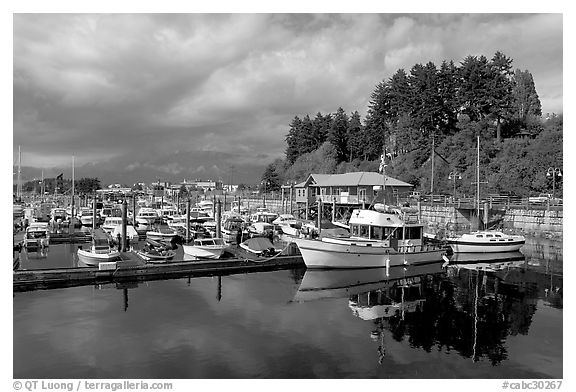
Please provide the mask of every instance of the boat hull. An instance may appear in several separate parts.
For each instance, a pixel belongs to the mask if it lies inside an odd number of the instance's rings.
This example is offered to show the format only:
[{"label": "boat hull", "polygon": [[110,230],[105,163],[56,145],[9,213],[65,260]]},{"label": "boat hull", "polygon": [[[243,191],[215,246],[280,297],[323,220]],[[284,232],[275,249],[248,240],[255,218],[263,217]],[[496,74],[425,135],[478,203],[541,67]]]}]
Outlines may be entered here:
[{"label": "boat hull", "polygon": [[413,265],[429,263],[440,261],[445,253],[444,249],[431,248],[431,250],[420,251],[416,252],[398,252],[392,248],[386,247],[377,247],[359,246],[352,244],[348,244],[330,243],[319,240],[314,240],[298,238],[294,238],[290,241],[297,243],[307,268],[378,268],[405,265]]},{"label": "boat hull", "polygon": [[164,255],[155,255],[148,253],[140,251],[136,252],[139,256],[145,260],[150,263],[165,263],[169,261],[174,257],[176,253],[173,251],[169,251],[168,254]]},{"label": "boat hull", "polygon": [[215,246],[213,247],[205,246],[184,245],[186,244],[182,245],[184,254],[198,258],[218,259],[222,256],[223,252],[224,252],[225,246]]},{"label": "boat hull", "polygon": [[176,239],[177,234],[166,234],[154,232],[147,232],[146,234],[146,238],[158,241],[166,241],[170,242]]},{"label": "boat hull", "polygon": [[103,254],[94,253],[82,249],[78,249],[78,253],[77,251],[79,261],[83,262],[84,264],[97,266],[100,262],[108,262],[115,261],[120,259],[120,251],[112,251],[108,253],[101,253]]},{"label": "boat hull", "polygon": [[511,241],[504,244],[494,244],[478,243],[448,240],[448,242],[454,253],[491,253],[514,252],[519,251],[521,247],[525,244],[525,240]]}]

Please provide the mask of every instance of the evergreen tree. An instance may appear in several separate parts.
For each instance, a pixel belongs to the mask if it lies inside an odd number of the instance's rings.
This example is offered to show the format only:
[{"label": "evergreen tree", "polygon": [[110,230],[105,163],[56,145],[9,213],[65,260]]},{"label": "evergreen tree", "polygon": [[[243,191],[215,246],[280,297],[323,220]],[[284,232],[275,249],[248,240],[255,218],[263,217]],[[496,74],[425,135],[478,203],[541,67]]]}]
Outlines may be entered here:
[{"label": "evergreen tree", "polygon": [[502,122],[511,118],[512,106],[512,91],[513,87],[512,76],[512,59],[497,51],[488,66],[489,71],[488,92],[488,97],[489,111],[492,116],[496,118],[496,139],[501,142],[502,139],[501,130]]},{"label": "evergreen tree", "polygon": [[300,138],[302,130],[302,120],[296,115],[290,124],[290,129],[288,134],[285,139],[287,144],[286,155],[286,159],[289,164],[293,164],[296,159],[301,153],[301,142]]},{"label": "evergreen tree", "polygon": [[535,88],[534,81],[532,75],[528,70],[522,71],[520,69],[516,69],[513,79],[513,87],[512,91],[513,99],[513,109],[514,117],[520,121],[525,122],[529,116],[541,116],[542,114],[540,100]]},{"label": "evergreen tree", "polygon": [[488,98],[488,72],[488,62],[485,56],[475,57],[477,56],[467,56],[462,62],[458,74],[459,87],[458,90],[458,103],[463,113],[467,115],[473,121],[478,121],[486,116],[489,107]]},{"label": "evergreen tree", "polygon": [[348,144],[348,116],[340,106],[334,116],[328,136],[328,141],[333,145],[336,150],[337,154],[337,161],[340,162],[345,161],[349,157]]},{"label": "evergreen tree", "polygon": [[365,136],[361,122],[360,114],[356,111],[351,114],[348,126],[348,150],[350,154],[349,161],[350,163],[354,159],[361,157],[365,146],[364,141]]}]

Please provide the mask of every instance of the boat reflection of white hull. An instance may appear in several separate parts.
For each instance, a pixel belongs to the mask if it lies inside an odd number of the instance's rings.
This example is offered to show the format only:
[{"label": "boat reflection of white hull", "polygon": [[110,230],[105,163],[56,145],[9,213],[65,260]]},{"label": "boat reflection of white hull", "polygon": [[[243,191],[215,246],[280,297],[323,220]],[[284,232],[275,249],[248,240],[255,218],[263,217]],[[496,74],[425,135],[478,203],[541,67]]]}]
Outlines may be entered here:
[{"label": "boat reflection of white hull", "polygon": [[82,249],[78,249],[77,253],[79,261],[85,264],[95,266],[102,262],[109,262],[118,260],[120,257],[120,252],[116,250],[113,250],[107,253],[95,253]]},{"label": "boat reflection of white hull", "polygon": [[324,298],[341,298],[383,288],[389,284],[403,279],[402,284],[410,284],[413,280],[422,275],[439,273],[443,272],[442,262],[435,262],[428,264],[423,264],[416,266],[398,266],[389,268],[359,269],[351,269],[343,270],[339,269],[323,270],[308,270],[306,271],[294,300],[298,302],[316,300]]},{"label": "boat reflection of white hull", "polygon": [[429,263],[441,260],[446,250],[424,245],[421,250],[416,251],[412,251],[408,247],[406,252],[399,252],[390,247],[384,247],[361,245],[357,245],[353,242],[348,241],[334,241],[328,242],[324,240],[315,240],[300,238],[290,238],[289,241],[296,243],[308,268],[377,268],[381,267]]},{"label": "boat reflection of white hull", "polygon": [[480,262],[492,262],[515,261],[521,261],[525,260],[525,256],[519,251],[513,252],[484,253],[454,253],[450,258],[450,263],[453,264],[471,263]]}]

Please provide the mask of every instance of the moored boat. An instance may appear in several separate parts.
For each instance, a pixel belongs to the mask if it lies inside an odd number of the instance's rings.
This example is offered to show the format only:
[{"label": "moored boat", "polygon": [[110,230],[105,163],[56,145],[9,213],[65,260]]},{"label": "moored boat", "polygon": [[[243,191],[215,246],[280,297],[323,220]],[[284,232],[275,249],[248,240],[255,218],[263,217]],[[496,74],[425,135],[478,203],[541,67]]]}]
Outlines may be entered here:
[{"label": "moored boat", "polygon": [[272,256],[278,254],[280,250],[275,249],[274,245],[268,238],[264,237],[253,237],[241,243],[239,246],[243,249],[253,254],[260,256]]},{"label": "moored boat", "polygon": [[173,229],[166,225],[158,225],[158,226],[146,232],[146,238],[154,240],[173,241],[178,235],[177,231]]},{"label": "moored boat", "polygon": [[513,252],[518,251],[525,243],[525,238],[520,235],[510,235],[497,231],[479,231],[471,233],[465,233],[458,237],[448,238],[447,242],[451,247],[454,253],[490,253]]},{"label": "moored boat", "polygon": [[50,241],[50,231],[47,222],[35,222],[30,224],[26,229],[24,236],[23,242],[23,246],[28,249],[31,248],[43,248],[48,246]]},{"label": "moored boat", "polygon": [[152,240],[147,240],[146,245],[141,249],[136,252],[137,254],[145,260],[150,263],[164,263],[170,260],[174,257],[176,253],[166,245],[156,241]]},{"label": "moored boat", "polygon": [[288,238],[288,240],[297,244],[299,248],[307,268],[371,268],[429,263],[441,260],[447,249],[434,245],[423,244],[423,225],[419,222],[417,210],[406,207],[389,208],[380,204],[375,204],[375,210],[361,209],[355,209],[352,213],[349,223],[351,232],[349,236],[342,235],[334,236],[321,231],[319,238]]},{"label": "moored boat", "polygon": [[95,230],[93,234],[92,243],[89,249],[78,249],[77,253],[79,261],[87,265],[96,266],[101,263],[115,261],[120,259],[120,252],[112,247],[109,239],[103,231],[99,230]]},{"label": "moored boat", "polygon": [[202,258],[217,259],[221,257],[224,251],[227,246],[224,241],[220,238],[199,238],[194,240],[192,244],[183,244],[182,246],[184,254],[198,258]]}]

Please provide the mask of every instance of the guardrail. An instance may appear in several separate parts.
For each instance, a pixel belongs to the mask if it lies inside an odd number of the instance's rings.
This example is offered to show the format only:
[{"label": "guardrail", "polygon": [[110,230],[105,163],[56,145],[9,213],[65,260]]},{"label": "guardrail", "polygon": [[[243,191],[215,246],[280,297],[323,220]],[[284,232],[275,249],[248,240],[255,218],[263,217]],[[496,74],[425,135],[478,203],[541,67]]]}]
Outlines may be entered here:
[{"label": "guardrail", "polygon": [[[480,204],[481,208],[485,204],[489,204],[489,208],[502,207],[509,208],[513,207],[522,208],[529,208],[533,207],[550,209],[550,207],[563,207],[563,199],[550,199],[543,201],[530,201],[528,197],[506,196],[489,196],[480,200]],[[454,199],[452,196],[440,195],[424,195],[418,200],[422,203],[427,203],[436,205],[455,206],[453,205],[460,206],[463,208],[476,207],[476,198],[468,197]]]}]

